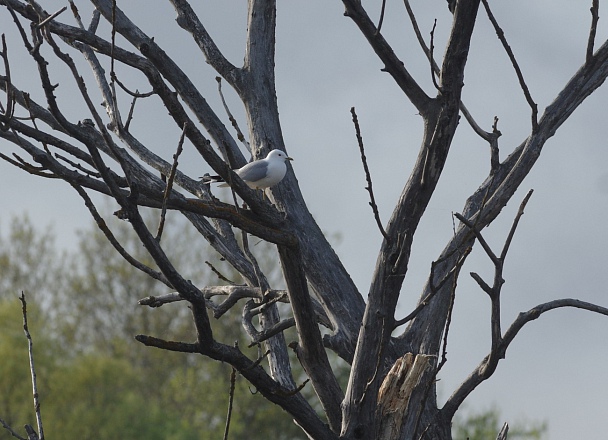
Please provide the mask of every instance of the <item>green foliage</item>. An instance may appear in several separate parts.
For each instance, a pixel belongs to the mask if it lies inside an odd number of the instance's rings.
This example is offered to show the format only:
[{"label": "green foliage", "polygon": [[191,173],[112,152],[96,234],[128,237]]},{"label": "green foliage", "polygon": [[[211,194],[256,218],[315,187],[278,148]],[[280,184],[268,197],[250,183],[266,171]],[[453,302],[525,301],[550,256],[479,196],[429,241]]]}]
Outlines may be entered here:
[{"label": "green foliage", "polygon": [[[479,412],[471,412],[465,417],[457,416],[452,430],[453,440],[495,440],[505,421],[500,419],[500,411],[493,407],[487,410]],[[513,440],[517,439],[522,440],[541,440],[547,431],[547,424],[544,422],[517,422],[509,424],[508,440]]]},{"label": "green foliage", "polygon": [[[23,332],[21,308],[17,296],[24,289],[28,299],[28,319],[34,342],[34,352],[45,434],[49,438],[105,440],[124,439],[168,440],[221,439],[224,433],[231,367],[203,357],[163,351],[141,345],[132,338],[140,332],[168,339],[189,341],[195,338],[189,310],[184,303],[168,305],[153,310],[136,305],[138,299],[167,292],[168,288],[126,264],[95,226],[82,233],[78,252],[71,254],[58,252],[51,232],[39,234],[25,217],[12,222],[9,231],[0,240],[0,400],[0,417],[23,435],[21,428],[26,423],[35,424],[26,338]],[[258,438],[301,439],[306,437],[286,413],[251,390],[243,378],[237,377],[230,433],[230,440]],[[204,262],[213,252],[186,228],[168,225],[162,243],[171,250],[180,249],[174,263],[196,283],[215,278]],[[228,343],[239,342],[242,348],[249,343],[242,338],[239,313],[235,313],[213,322],[216,336]],[[149,265],[154,264],[131,234],[127,223],[117,221],[111,224],[112,230],[133,256]],[[9,432],[0,428],[0,439],[11,439]],[[222,262],[214,262],[217,267],[229,274]],[[254,359],[258,352],[252,348],[249,354]]]}]

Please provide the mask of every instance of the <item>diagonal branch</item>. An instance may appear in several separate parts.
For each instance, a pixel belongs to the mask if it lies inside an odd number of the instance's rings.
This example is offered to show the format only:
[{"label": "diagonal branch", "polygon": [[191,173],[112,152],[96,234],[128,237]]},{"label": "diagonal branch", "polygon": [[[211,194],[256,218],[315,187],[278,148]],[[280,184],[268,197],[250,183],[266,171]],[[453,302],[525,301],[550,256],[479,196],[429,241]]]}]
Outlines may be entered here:
[{"label": "diagonal branch", "polygon": [[87,207],[100,230],[102,231],[108,241],[129,264],[138,269],[152,278],[162,282],[169,287],[172,287],[167,278],[161,273],[156,271],[142,263],[129,254],[114,236],[101,216],[90,198],[84,189],[75,183],[69,182],[81,197],[84,201],[86,207]]},{"label": "diagonal branch", "polygon": [[534,101],[526,84],[523,75],[512,50],[507,41],[503,31],[491,11],[487,0],[481,0],[488,16],[495,29],[496,33],[504,48],[514,68],[521,87],[524,93],[526,100],[531,108],[532,112],[531,118],[532,122],[532,133],[536,132],[538,129],[538,106]]},{"label": "diagonal branch", "polygon": [[176,173],[178,164],[178,160],[183,150],[183,144],[185,136],[186,125],[185,123],[178,143],[176,152],[173,157],[173,164],[167,180],[166,186],[163,197],[160,220],[156,237],[156,239],[160,242],[164,226],[167,207],[167,201],[172,191],[172,188]]},{"label": "diagonal branch", "polygon": [[298,248],[289,248],[285,246],[278,246],[283,273],[288,287],[288,293],[294,316],[300,343],[296,349],[296,353],[304,369],[310,378],[321,403],[327,416],[330,428],[336,433],[340,432],[341,422],[341,405],[343,393],[332,370],[324,348],[319,329],[316,324],[316,320],[306,278],[302,267],[300,253]]},{"label": "diagonal branch", "polygon": [[389,73],[407,96],[423,117],[428,114],[432,105],[432,99],[424,92],[405,67],[403,62],[399,59],[389,44],[384,38],[368,15],[360,1],[356,0],[342,0],[345,7],[345,15],[353,20],[367,40],[372,48],[384,64],[383,70]]},{"label": "diagonal branch", "polygon": [[12,428],[7,422],[0,418],[0,423],[11,435],[19,440],[28,440],[23,437],[22,437],[16,432],[12,429]]},{"label": "diagonal branch", "polygon": [[235,86],[240,74],[240,70],[233,65],[226,59],[209,34],[193,10],[188,1],[184,0],[170,0],[178,15],[176,20],[179,26],[191,34],[193,38],[205,56],[208,63],[225,79],[233,86]]}]

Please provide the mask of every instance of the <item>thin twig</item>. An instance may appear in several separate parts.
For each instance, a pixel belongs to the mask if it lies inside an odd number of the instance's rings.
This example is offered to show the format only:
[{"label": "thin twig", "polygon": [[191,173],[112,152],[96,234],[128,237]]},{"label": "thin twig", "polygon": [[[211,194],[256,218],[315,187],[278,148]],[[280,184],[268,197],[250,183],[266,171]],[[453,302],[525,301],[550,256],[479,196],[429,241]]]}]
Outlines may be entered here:
[{"label": "thin twig", "polygon": [[[225,100],[222,90],[222,78],[218,76],[216,80],[218,84],[218,92],[220,96],[223,106],[233,127],[236,131],[237,137],[242,144],[246,147],[250,154],[252,153],[250,145],[247,141],[238,124],[236,120],[232,114]],[[230,157],[226,157],[229,161]]]},{"label": "thin twig", "polygon": [[256,277],[257,287],[261,288],[263,292],[270,290],[270,285],[257,260],[251,251],[249,245],[248,236],[247,231],[241,230],[242,234],[242,245],[244,253],[247,258],[251,264],[254,271]]},{"label": "thin twig", "polygon": [[133,266],[153,278],[164,283],[164,284],[172,288],[171,284],[163,274],[152,269],[131,256],[122,246],[114,236],[101,216],[90,198],[84,189],[80,186],[72,182],[69,182],[78,193],[84,201],[85,205],[89,210],[93,218],[100,229],[104,234],[110,243],[119,253],[123,258]]},{"label": "thin twig", "polygon": [[67,6],[65,6],[56,12],[50,15],[42,21],[36,25],[38,26],[36,27],[40,28],[55,18],[62,13],[67,9]]},{"label": "thin twig", "polygon": [[302,384],[297,387],[293,389],[288,391],[284,391],[281,389],[276,390],[275,394],[285,397],[293,396],[294,395],[300,392],[306,385],[310,380],[308,377]]},{"label": "thin twig", "polygon": [[[440,72],[440,69],[433,57],[420,30],[414,13],[408,0],[404,0],[404,4],[420,46],[430,63],[435,75],[439,76]],[[460,110],[471,127],[481,138],[489,142],[490,141],[492,134],[482,129],[473,118],[472,116],[462,101],[460,103]]]},{"label": "thin twig", "polygon": [[114,68],[115,60],[114,53],[115,49],[116,27],[116,0],[112,0],[112,11],[111,22],[112,26],[111,33],[111,37],[110,60],[111,64],[110,77],[112,82],[116,80],[116,76]]},{"label": "thin twig", "polygon": [[8,56],[8,51],[6,43],[5,34],[2,34],[1,38],[2,42],[2,50],[0,54],[4,62],[5,72],[4,80],[6,87],[5,86],[6,94],[7,98],[6,109],[2,108],[4,114],[6,119],[5,123],[0,124],[0,130],[6,130],[10,125],[10,121],[13,117],[14,113],[14,93],[11,92],[11,74],[9,61]]},{"label": "thin twig", "polygon": [[492,261],[495,265],[499,259],[494,253],[491,249],[489,245],[475,225],[459,213],[454,213],[453,215],[473,232],[482,247],[488,256]]},{"label": "thin twig", "polygon": [[437,23],[437,20],[435,19],[432,29],[430,33],[430,41],[429,56],[431,72],[431,76],[433,84],[438,91],[441,90],[438,84],[435,72],[434,57],[434,35]]},{"label": "thin twig", "polygon": [[84,166],[58,153],[55,153],[55,158],[63,161],[82,172],[89,176],[96,178],[101,178],[101,176],[99,172],[91,170],[86,169]]},{"label": "thin twig", "polygon": [[15,160],[7,156],[0,152],[0,158],[17,167],[31,174],[47,178],[58,178],[58,176],[51,172],[47,173],[45,167],[41,166],[35,166],[28,163],[14,152],[13,155],[17,160]]},{"label": "thin twig", "polygon": [[207,261],[205,261],[205,263],[217,277],[221,280],[226,282],[231,285],[236,285],[238,284],[234,281],[229,279],[220,272],[219,271],[211,262]]},{"label": "thin twig", "polygon": [[189,353],[200,353],[200,348],[198,343],[186,343],[182,342],[170,341],[165,340],[151,336],[145,335],[136,335],[135,340],[147,346],[151,346],[165,350],[178,352]]},{"label": "thin twig", "polygon": [[276,335],[290,328],[295,326],[295,318],[291,317],[278,322],[272,326],[265,329],[259,332],[256,332],[255,336],[252,341],[248,346],[250,348],[262,342],[267,340]]},{"label": "thin twig", "polygon": [[515,70],[521,87],[524,93],[526,99],[532,111],[531,119],[532,121],[532,132],[535,133],[538,129],[538,107],[532,98],[524,79],[523,74],[517,62],[513,52],[507,41],[503,31],[491,11],[487,0],[482,0],[483,5],[499,39],[501,42]]},{"label": "thin twig", "polygon": [[232,413],[235,388],[236,379],[237,371],[233,366],[232,368],[230,378],[230,383],[229,400],[228,409],[223,440],[227,440],[228,438],[230,424]]},{"label": "thin twig", "polygon": [[33,350],[33,341],[28,327],[27,312],[27,304],[23,290],[19,298],[22,304],[23,324],[24,333],[28,341],[28,348],[30,369],[31,375],[33,399],[38,430],[38,436],[40,440],[44,440],[44,434],[41,415],[39,395],[37,385],[37,380],[34,363]]},{"label": "thin twig", "polygon": [[386,0],[382,0],[382,3],[380,16],[377,28],[375,32],[375,33],[377,36],[380,32],[383,24],[385,13],[386,4]]},{"label": "thin twig", "polygon": [[164,227],[167,207],[167,203],[170,196],[177,169],[179,156],[180,156],[183,150],[183,145],[185,137],[187,127],[187,123],[184,123],[183,129],[179,140],[176,152],[173,156],[173,163],[169,174],[164,193],[163,198],[161,212],[160,221],[156,237],[156,241],[160,242],[162,235]]},{"label": "thin twig", "polygon": [[0,424],[14,437],[20,440],[28,440],[23,437],[22,437],[13,430],[10,425],[7,424],[4,420],[0,418]]},{"label": "thin twig", "polygon": [[429,304],[430,300],[434,297],[450,278],[452,275],[456,275],[466,260],[472,249],[470,247],[464,250],[464,253],[458,260],[454,266],[436,286],[434,283],[434,272],[436,265],[440,262],[433,262],[431,266],[431,273],[429,277],[429,284],[430,292],[417,306],[412,312],[402,319],[395,321],[394,327],[396,328],[405,324],[415,318],[420,311]]},{"label": "thin twig", "polygon": [[128,132],[129,130],[130,124],[133,118],[134,111],[136,102],[137,102],[138,97],[134,95],[130,106],[128,115],[124,125],[124,130]]},{"label": "thin twig", "polygon": [[524,210],[530,198],[533,193],[533,189],[530,189],[522,201],[520,205],[516,216],[514,220],[510,231],[506,240],[502,251],[501,252],[500,259],[504,261],[505,258],[513,238],[516,229],[518,225],[520,220],[524,213]]},{"label": "thin twig", "polygon": [[357,115],[354,107],[351,108],[352,119],[355,127],[356,135],[361,155],[361,159],[363,164],[364,169],[368,186],[366,188],[370,196],[370,200],[369,204],[372,208],[377,225],[384,238],[388,241],[389,237],[383,227],[373,192],[372,183],[370,172],[367,164],[367,160],[365,155],[363,141],[361,135],[360,128]]},{"label": "thin twig", "polygon": [[592,18],[588,40],[586,55],[586,63],[590,63],[593,57],[594,45],[597,30],[597,26],[599,19],[599,0],[592,0],[592,5],[590,9],[591,14]]},{"label": "thin twig", "polygon": [[496,115],[494,118],[494,122],[492,126],[492,132],[487,140],[490,144],[491,156],[490,160],[491,168],[491,173],[496,173],[500,166],[498,139],[502,134],[498,129],[498,118]]},{"label": "thin twig", "polygon": [[146,98],[151,96],[155,94],[154,90],[149,91],[151,92],[140,93],[137,89],[136,91],[132,91],[128,88],[120,81],[116,75],[114,75],[113,79],[119,86],[123,91],[133,97],[140,98]]}]

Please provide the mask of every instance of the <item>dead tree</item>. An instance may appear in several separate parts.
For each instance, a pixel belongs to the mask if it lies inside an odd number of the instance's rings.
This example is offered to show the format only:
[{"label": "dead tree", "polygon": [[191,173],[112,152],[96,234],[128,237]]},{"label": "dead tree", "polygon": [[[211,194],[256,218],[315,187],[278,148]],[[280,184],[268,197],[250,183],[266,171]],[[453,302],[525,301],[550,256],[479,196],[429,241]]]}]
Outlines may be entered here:
[{"label": "dead tree", "polygon": [[[452,416],[471,392],[492,375],[512,340],[526,323],[557,307],[576,307],[607,315],[607,308],[571,299],[557,300],[524,312],[504,331],[499,318],[503,263],[529,195],[524,200],[499,255],[484,242],[483,231],[500,213],[535,164],[547,140],[608,76],[608,42],[594,50],[598,2],[592,3],[592,22],[585,62],[548,107],[539,114],[514,55],[486,0],[455,0],[447,3],[454,17],[442,60],[435,62],[433,39],[425,43],[408,1],[403,1],[429,64],[435,93],[427,95],[381,32],[382,19],[376,24],[359,0],[343,0],[346,16],[356,25],[393,80],[422,117],[424,128],[419,153],[390,219],[384,225],[377,214],[369,171],[368,188],[383,240],[366,302],[309,212],[292,171],[263,198],[230,171],[247,163],[238,143],[243,142],[253,158],[264,157],[271,149],[285,149],[278,112],[274,73],[276,5],[274,0],[249,0],[245,57],[242,67],[233,65],[223,54],[190,3],[185,0],[171,0],[185,38],[192,38],[216,73],[235,90],[245,109],[246,135],[231,116],[237,135],[232,135],[217,112],[177,63],[112,0],[92,0],[94,11],[91,23],[84,24],[74,3],[54,13],[35,1],[0,0],[4,13],[13,17],[14,28],[1,31],[19,34],[38,71],[44,98],[39,102],[11,73],[12,54],[3,37],[0,87],[4,95],[0,117],[1,156],[6,162],[42,178],[62,179],[76,190],[109,240],[126,260],[177,293],[142,300],[142,304],[158,306],[170,301],[187,301],[192,309],[198,339],[193,343],[169,341],[146,335],[137,336],[138,341],[160,349],[199,354],[229,364],[269,400],[282,407],[312,439],[449,439]],[[407,272],[413,238],[440,179],[461,115],[489,147],[489,175],[465,203],[453,236],[431,266],[429,277],[416,309],[400,320],[394,312]],[[529,136],[500,161],[497,122],[486,132],[473,118],[461,101],[470,40],[482,6],[511,61],[531,111]],[[492,283],[472,275],[491,300],[492,346],[487,356],[441,408],[436,403],[435,377],[443,365],[456,284],[463,264],[477,241],[496,267]],[[167,212],[180,213],[247,282],[242,286],[196,286],[182,276],[162,247],[162,226],[153,232],[142,220],[141,207],[157,209],[162,223]],[[183,133],[173,159],[160,157],[143,144],[129,125],[137,103],[152,96],[161,101],[169,114],[165,124],[174,124]],[[114,237],[91,200],[90,193],[103,193],[121,205],[116,215],[128,220],[160,271],[135,260]],[[263,343],[265,355],[257,360],[214,338],[209,314],[217,318],[237,306],[243,307],[243,326],[254,343]],[[195,149],[214,172],[223,178],[245,205],[223,203],[212,195],[208,186],[179,170],[179,154],[185,143]],[[274,291],[248,247],[249,234],[276,245],[287,290]],[[320,418],[294,381],[283,331],[295,325],[299,341],[290,345],[309,378],[326,417]],[[77,93],[88,110],[86,117],[70,118],[56,97],[57,82],[65,83],[50,69],[58,64],[72,73]],[[351,365],[347,390],[342,390],[327,357],[329,349]],[[117,73],[118,68],[137,72],[146,83],[131,91]],[[290,316],[281,317],[277,307],[279,300],[290,304]],[[84,81],[83,69],[90,70],[96,83]],[[61,19],[70,12],[76,19],[76,27]],[[366,160],[353,108],[364,166]],[[6,153],[9,142],[21,153]],[[99,112],[99,93],[106,113]],[[407,326],[397,337],[394,332],[400,326]]]}]

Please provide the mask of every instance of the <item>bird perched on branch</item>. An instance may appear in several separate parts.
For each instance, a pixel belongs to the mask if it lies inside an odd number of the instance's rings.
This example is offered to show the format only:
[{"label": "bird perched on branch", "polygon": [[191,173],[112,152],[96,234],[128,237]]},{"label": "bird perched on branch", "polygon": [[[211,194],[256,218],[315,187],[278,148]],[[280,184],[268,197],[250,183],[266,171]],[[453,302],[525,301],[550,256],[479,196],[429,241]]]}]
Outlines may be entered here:
[{"label": "bird perched on branch", "polygon": [[[284,177],[287,170],[286,161],[294,160],[281,150],[275,149],[270,152],[265,159],[262,159],[251,162],[241,168],[233,171],[251,188],[264,190],[280,182]],[[204,176],[203,183],[207,184],[217,182],[223,182],[220,187],[230,186],[219,176]]]}]

